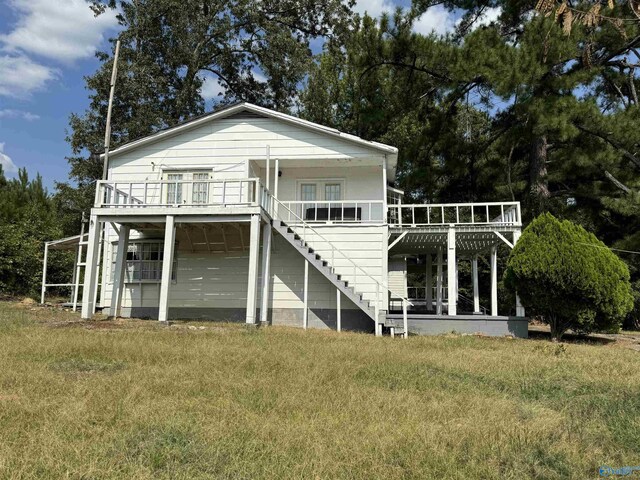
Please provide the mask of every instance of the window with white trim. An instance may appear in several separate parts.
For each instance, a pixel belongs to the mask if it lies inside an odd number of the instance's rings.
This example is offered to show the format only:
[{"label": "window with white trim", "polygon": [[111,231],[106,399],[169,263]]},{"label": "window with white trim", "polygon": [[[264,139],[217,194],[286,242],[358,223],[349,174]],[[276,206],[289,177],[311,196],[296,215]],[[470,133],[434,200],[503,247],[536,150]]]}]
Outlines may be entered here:
[{"label": "window with white trim", "polygon": [[200,204],[204,205],[210,203],[210,186],[209,181],[212,176],[210,170],[204,169],[197,169],[199,170],[169,171],[164,172],[163,179],[168,181],[164,190],[164,194],[165,202],[170,205],[193,204]]},{"label": "window with white trim", "polygon": [[[130,283],[143,282],[148,283],[161,282],[164,250],[164,241],[145,241],[143,242],[130,242],[128,246],[125,274],[125,282]],[[115,264],[117,257],[117,244],[114,244],[112,256],[111,269],[111,282],[113,282],[115,273]],[[172,281],[176,281],[177,263],[177,248],[174,246],[174,259],[171,277]]]}]

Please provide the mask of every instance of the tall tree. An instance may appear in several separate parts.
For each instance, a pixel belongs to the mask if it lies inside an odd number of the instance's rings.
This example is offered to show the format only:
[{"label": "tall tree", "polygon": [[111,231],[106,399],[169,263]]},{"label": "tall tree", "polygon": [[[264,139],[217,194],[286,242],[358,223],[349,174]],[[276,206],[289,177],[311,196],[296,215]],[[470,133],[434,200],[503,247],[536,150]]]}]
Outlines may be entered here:
[{"label": "tall tree", "polygon": [[[312,58],[310,44],[315,39],[322,38],[329,42],[337,42],[349,30],[352,20],[351,6],[355,1],[328,0],[321,2],[310,0],[159,0],[109,0],[104,2],[96,1],[91,5],[98,16],[108,9],[117,9],[121,30],[118,36],[121,42],[117,84],[112,119],[112,148],[203,113],[205,104],[200,93],[205,75],[220,84],[225,93],[221,101],[245,100],[281,110],[289,109]],[[99,155],[104,149],[103,143],[112,57],[108,52],[97,52],[101,64],[97,72],[85,79],[91,103],[85,113],[71,115],[68,139],[74,155],[68,159],[71,166],[71,177],[77,182],[77,190],[69,185],[59,185],[63,202],[71,214],[90,207],[93,199],[93,182],[102,175]]]}]

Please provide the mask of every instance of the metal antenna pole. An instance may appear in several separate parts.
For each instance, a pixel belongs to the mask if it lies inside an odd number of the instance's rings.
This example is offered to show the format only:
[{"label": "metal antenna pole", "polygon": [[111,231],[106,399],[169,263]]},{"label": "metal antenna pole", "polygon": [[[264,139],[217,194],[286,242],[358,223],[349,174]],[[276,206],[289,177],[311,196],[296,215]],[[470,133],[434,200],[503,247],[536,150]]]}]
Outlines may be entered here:
[{"label": "metal antenna pole", "polygon": [[102,179],[107,180],[108,165],[111,131],[111,121],[112,107],[114,95],[117,73],[117,67],[120,45],[120,40],[117,40],[115,50],[110,86],[110,90],[107,115],[106,124],[104,145],[105,149],[103,167],[103,172]]}]

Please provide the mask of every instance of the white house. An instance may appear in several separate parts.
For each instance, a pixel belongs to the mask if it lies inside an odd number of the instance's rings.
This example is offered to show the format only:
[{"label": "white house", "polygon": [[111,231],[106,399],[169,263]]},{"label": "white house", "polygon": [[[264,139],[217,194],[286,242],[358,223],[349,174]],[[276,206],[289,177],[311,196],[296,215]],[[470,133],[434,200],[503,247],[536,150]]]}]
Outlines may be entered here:
[{"label": "white house", "polygon": [[[88,234],[47,244],[47,249],[77,245],[79,259],[73,282],[75,299],[82,290],[81,317],[92,318],[98,304],[109,316],[153,317],[163,322],[172,319],[207,319],[296,326],[400,333],[478,332],[526,336],[527,322],[519,305],[517,318],[497,315],[497,246],[502,242],[513,247],[522,229],[518,202],[434,205],[404,204],[403,192],[394,188],[398,149],[247,103],[240,103],[122,146],[109,153],[107,180],[97,182],[95,205],[90,214]],[[491,306],[486,309],[479,304],[478,257],[486,254],[491,266]],[[473,298],[462,298],[458,291],[458,265],[462,260],[472,262]],[[423,270],[425,283],[418,288],[407,284],[407,271]],[[43,296],[47,286],[45,269]]]}]

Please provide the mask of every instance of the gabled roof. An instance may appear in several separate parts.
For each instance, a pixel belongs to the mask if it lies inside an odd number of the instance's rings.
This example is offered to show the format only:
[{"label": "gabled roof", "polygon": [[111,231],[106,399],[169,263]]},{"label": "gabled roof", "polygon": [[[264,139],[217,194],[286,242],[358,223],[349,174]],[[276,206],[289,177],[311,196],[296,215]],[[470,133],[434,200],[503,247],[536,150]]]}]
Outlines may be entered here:
[{"label": "gabled roof", "polygon": [[125,144],[109,152],[110,158],[142,146],[147,145],[213,121],[224,118],[244,112],[248,112],[259,117],[275,119],[302,127],[326,135],[373,149],[386,154],[397,155],[398,151],[395,147],[376,142],[365,140],[356,136],[341,132],[333,128],[328,127],[296,117],[282,113],[246,102],[241,102],[195,118],[173,127],[168,128],[143,138]]}]

